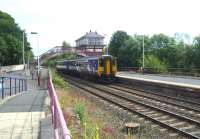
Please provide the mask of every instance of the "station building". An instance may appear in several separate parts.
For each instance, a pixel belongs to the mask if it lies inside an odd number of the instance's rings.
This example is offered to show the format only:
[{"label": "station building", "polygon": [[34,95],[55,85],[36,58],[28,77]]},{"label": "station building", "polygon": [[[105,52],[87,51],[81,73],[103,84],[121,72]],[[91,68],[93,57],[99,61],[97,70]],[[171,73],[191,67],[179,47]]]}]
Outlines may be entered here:
[{"label": "station building", "polygon": [[75,41],[76,43],[76,51],[78,51],[88,56],[99,56],[103,54],[103,48],[105,47],[104,40],[104,36],[101,35],[96,32],[89,31],[91,32],[88,32],[84,35]]}]

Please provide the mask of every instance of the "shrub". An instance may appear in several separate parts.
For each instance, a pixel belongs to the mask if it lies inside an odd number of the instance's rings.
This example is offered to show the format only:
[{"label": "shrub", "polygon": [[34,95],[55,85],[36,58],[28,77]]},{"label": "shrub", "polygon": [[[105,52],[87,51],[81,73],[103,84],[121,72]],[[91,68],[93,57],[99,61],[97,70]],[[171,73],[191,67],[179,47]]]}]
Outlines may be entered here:
[{"label": "shrub", "polygon": [[[145,63],[144,61],[145,67],[146,68],[148,69],[148,67],[150,71],[155,72],[166,72],[167,70],[167,66],[164,62],[160,61],[157,57],[153,55],[148,55],[150,56],[145,57]],[[139,62],[142,63],[142,61]]]},{"label": "shrub", "polygon": [[63,88],[67,88],[67,82],[65,82],[63,78],[60,76],[54,71],[52,73],[52,80],[53,84],[57,87]]},{"label": "shrub", "polygon": [[85,111],[85,107],[82,103],[78,103],[78,101],[75,105],[75,109],[74,107],[76,113],[77,113],[79,117],[82,124],[84,123],[86,119]]}]

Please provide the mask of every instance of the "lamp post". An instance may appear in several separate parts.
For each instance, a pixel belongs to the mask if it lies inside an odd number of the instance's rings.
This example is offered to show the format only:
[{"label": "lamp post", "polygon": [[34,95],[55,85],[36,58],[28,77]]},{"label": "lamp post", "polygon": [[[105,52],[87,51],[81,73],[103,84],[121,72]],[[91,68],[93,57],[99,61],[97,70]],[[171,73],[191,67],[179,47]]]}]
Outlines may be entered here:
[{"label": "lamp post", "polygon": [[25,71],[26,71],[25,63],[24,50],[24,40],[25,30],[23,30],[23,45],[22,43],[23,47],[22,50],[23,48],[22,52],[23,50],[23,63]]},{"label": "lamp post", "polygon": [[143,62],[142,67],[144,70],[144,34],[143,37]]},{"label": "lamp post", "polygon": [[38,86],[40,86],[40,82],[39,71],[40,67],[39,60],[39,34],[36,32],[31,32],[31,34],[33,34],[37,35],[37,47],[38,51],[37,49],[38,53],[37,60],[38,66],[37,70],[38,80]]},{"label": "lamp post", "polygon": [[[110,53],[108,52],[109,50],[108,51],[109,47],[107,41],[103,41],[103,44],[105,44],[105,54],[108,55]],[[108,35],[106,34],[102,35],[104,36],[104,38]]]}]

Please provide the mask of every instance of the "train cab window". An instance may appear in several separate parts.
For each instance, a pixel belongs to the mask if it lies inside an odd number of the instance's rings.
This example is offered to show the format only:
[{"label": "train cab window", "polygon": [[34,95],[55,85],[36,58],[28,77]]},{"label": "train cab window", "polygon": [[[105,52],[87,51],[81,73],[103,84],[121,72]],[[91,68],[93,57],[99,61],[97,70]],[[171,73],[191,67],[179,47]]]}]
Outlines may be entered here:
[{"label": "train cab window", "polygon": [[103,59],[99,59],[99,66],[102,67],[103,67]]}]

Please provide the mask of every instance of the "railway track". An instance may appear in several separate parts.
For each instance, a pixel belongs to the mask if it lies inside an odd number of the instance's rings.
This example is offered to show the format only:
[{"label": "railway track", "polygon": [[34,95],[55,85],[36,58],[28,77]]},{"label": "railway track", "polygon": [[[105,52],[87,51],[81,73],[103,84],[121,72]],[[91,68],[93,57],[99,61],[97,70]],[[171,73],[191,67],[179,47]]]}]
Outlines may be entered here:
[{"label": "railway track", "polygon": [[119,85],[108,85],[108,89],[111,89],[122,93],[124,92],[133,96],[137,99],[141,101],[145,100],[146,104],[147,102],[152,105],[157,106],[164,109],[168,109],[172,111],[180,114],[185,116],[189,118],[192,118],[198,121],[200,121],[200,110],[199,105],[187,102],[183,102],[180,100],[176,98],[167,98],[162,96],[164,95],[157,94],[153,94],[146,92],[136,90],[132,90],[124,87],[122,87]]},{"label": "railway track", "polygon": [[167,99],[172,99],[180,102],[183,103],[185,102],[191,104],[189,105],[194,105],[194,106],[199,108],[200,110],[200,104],[199,100],[193,99],[189,98],[191,99],[187,99],[181,98],[178,96],[174,97],[176,96],[171,96],[164,94],[163,94],[149,90],[146,90],[141,88],[137,88],[133,86],[126,85],[126,84],[121,83],[116,85],[123,88],[131,89],[129,90],[134,90],[150,94],[163,97]]},{"label": "railway track", "polygon": [[[181,105],[176,102],[172,102],[172,99],[169,104],[166,100],[159,100],[154,97],[146,95],[142,95],[137,92],[139,94],[134,94],[133,91],[122,88],[113,85],[105,86],[86,81],[80,80],[81,79],[72,78],[67,76],[66,78],[68,82],[94,95],[99,97],[124,109],[138,114],[139,115],[163,127],[174,131],[181,134],[182,135],[189,138],[199,139],[200,137],[200,118],[195,116],[200,111],[196,108],[196,106],[194,110],[189,104],[186,106]],[[184,111],[188,111],[186,110],[192,111],[188,114],[190,115],[185,115]]]}]

